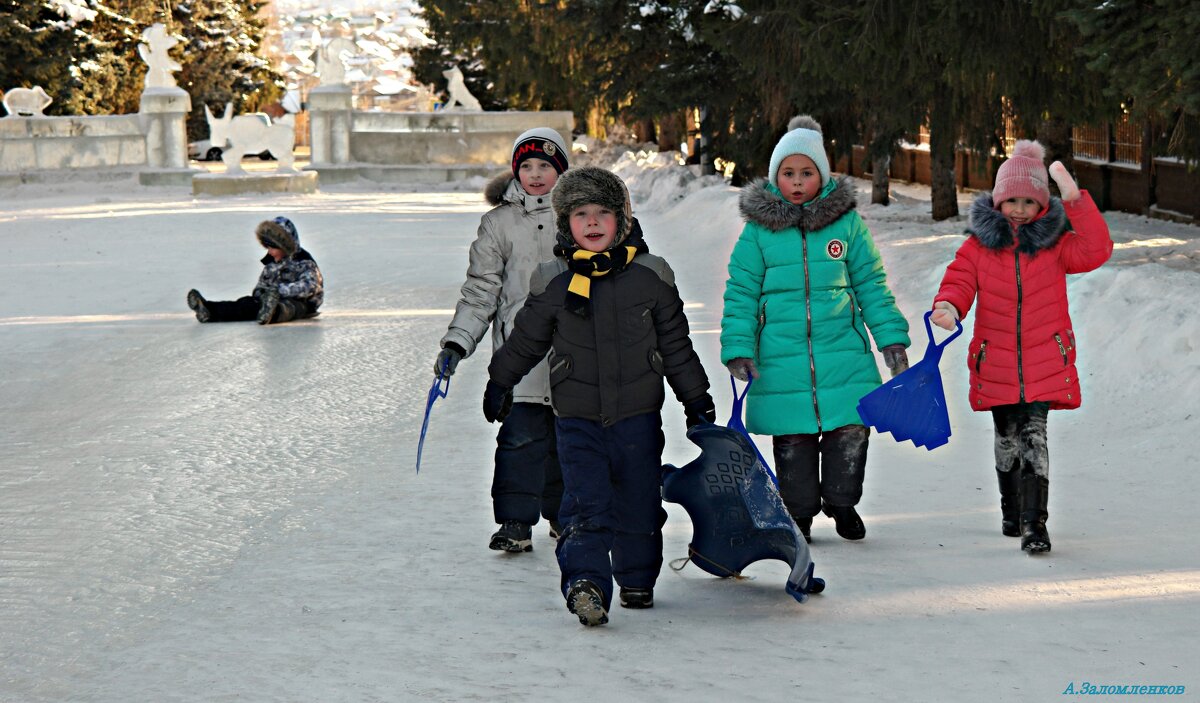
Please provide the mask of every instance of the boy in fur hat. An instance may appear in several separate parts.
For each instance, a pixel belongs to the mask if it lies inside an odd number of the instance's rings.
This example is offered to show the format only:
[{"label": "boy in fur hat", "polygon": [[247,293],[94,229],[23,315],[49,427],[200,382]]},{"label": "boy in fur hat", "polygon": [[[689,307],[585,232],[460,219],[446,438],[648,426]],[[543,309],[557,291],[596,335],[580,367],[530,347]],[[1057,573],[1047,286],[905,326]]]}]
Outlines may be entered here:
[{"label": "boy in fur hat", "polygon": [[[1049,469],[1046,424],[1049,409],[1076,409],[1081,403],[1079,377],[1075,367],[1076,342],[1068,309],[1065,275],[1095,270],[1109,259],[1113,246],[1106,223],[1087,192],[1080,191],[1060,161],[1044,167],[1044,149],[1037,141],[1017,141],[1012,156],[999,167],[993,193],[980,193],[969,210],[968,236],[949,265],[934,301],[931,322],[951,330],[977,299],[973,337],[968,348],[971,409],[992,412],[995,431],[995,455],[1001,502],[1003,535],[1021,537],[1021,548],[1029,554],[1048,552],[1052,546],[1046,529]],[[1051,197],[1048,184],[1052,175],[1062,198]]]},{"label": "boy in fur hat", "polygon": [[814,516],[821,511],[834,519],[837,533],[847,540],[863,539],[866,529],[855,508],[862,495],[869,431],[857,414],[857,401],[881,383],[868,331],[893,376],[907,368],[908,324],[897,307],[872,237],[856,210],[856,192],[850,179],[832,179],[819,123],[806,115],[794,118],[772,153],[768,178],[744,189],[739,205],[746,224],[730,256],[721,331],[722,360],[736,379],[755,381],[748,390],[746,426],[750,432],[771,435],[781,498],[808,541]]},{"label": "boy in fur hat", "polygon": [[532,276],[530,294],[503,346],[492,357],[483,406],[487,420],[503,419],[511,406],[513,388],[549,354],[551,391],[565,491],[560,516],[564,527],[556,551],[561,573],[561,590],[570,611],[589,627],[607,622],[615,577],[624,608],[647,608],[653,606],[653,589],[662,564],[662,527],[666,519],[660,492],[661,454],[665,445],[660,412],[665,399],[664,376],[685,409],[688,426],[716,419],[708,379],[694,350],[672,270],[663,259],[650,255],[631,214],[627,190],[619,177],[604,169],[585,167],[564,173],[552,194],[557,224],[556,260],[541,264]]},{"label": "boy in fur hat", "polygon": [[[483,215],[469,257],[466,280],[434,366],[434,374],[452,375],[460,361],[474,353],[490,327],[493,349],[498,349],[512,330],[514,319],[529,293],[529,277],[538,263],[553,259],[554,223],[550,193],[560,176],[568,167],[567,143],[556,130],[540,126],[520,134],[513,144],[511,172],[490,181],[484,194],[493,209]],[[494,521],[501,527],[490,537],[490,549],[516,553],[532,551],[532,526],[542,517],[549,521],[551,538],[559,536],[558,514],[562,498],[562,482],[557,455],[547,365],[543,361],[515,390],[515,406],[498,431],[492,488]]]},{"label": "boy in fur hat", "polygon": [[323,300],[323,277],[315,260],[300,244],[298,232],[291,220],[282,216],[259,223],[255,236],[268,253],[260,260],[264,267],[252,294],[233,301],[208,301],[194,288],[186,296],[188,307],[193,310],[199,322],[224,322],[257,320],[259,324],[280,323],[317,315]]}]

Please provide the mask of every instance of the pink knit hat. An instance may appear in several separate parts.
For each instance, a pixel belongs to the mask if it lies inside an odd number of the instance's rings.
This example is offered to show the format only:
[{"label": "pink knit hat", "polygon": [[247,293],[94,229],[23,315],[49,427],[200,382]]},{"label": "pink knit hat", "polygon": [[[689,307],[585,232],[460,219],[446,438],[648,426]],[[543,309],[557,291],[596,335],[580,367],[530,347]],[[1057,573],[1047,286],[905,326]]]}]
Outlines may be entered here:
[{"label": "pink knit hat", "polygon": [[1012,154],[998,169],[993,192],[993,203],[998,209],[1001,203],[1011,198],[1025,197],[1035,201],[1044,208],[1048,205],[1050,196],[1048,185],[1049,177],[1044,161],[1045,152],[1043,147],[1038,141],[1020,140],[1015,143]]}]

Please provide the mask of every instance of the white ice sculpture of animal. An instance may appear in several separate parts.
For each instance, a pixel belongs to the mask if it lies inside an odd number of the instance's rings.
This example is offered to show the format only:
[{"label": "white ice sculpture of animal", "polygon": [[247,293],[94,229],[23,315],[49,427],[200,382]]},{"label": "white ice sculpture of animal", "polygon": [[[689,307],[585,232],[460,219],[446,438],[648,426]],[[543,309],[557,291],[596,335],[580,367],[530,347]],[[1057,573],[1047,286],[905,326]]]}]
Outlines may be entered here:
[{"label": "white ice sculpture of animal", "polygon": [[348,39],[339,37],[333,39],[326,45],[317,50],[317,70],[321,85],[336,85],[345,83],[345,66],[342,59],[343,52],[354,54],[359,49],[356,43]]},{"label": "white ice sculpture of animal", "polygon": [[241,161],[242,155],[269,151],[277,160],[277,172],[293,172],[295,131],[294,116],[290,112],[272,123],[265,115],[253,114],[233,115],[232,103],[227,103],[223,115],[219,117],[214,116],[206,104],[205,111],[210,129],[210,141],[215,146],[223,146],[222,160],[228,173],[242,173]]},{"label": "white ice sculpture of animal", "polygon": [[478,100],[470,93],[465,84],[463,76],[458,66],[453,66],[442,73],[448,81],[448,88],[449,97],[443,109],[447,110],[461,104],[463,111],[482,111],[482,107]]},{"label": "white ice sculpture of animal", "polygon": [[35,86],[31,89],[23,88],[13,88],[4,94],[3,104],[7,112],[7,117],[16,117],[24,114],[33,117],[43,117],[43,111],[52,101],[41,86]]},{"label": "white ice sculpture of animal", "polygon": [[168,51],[180,41],[167,34],[164,24],[156,23],[145,29],[142,36],[144,43],[138,45],[138,53],[148,66],[145,81],[145,88],[169,88],[178,87],[172,72],[181,70],[181,65],[169,57]]}]

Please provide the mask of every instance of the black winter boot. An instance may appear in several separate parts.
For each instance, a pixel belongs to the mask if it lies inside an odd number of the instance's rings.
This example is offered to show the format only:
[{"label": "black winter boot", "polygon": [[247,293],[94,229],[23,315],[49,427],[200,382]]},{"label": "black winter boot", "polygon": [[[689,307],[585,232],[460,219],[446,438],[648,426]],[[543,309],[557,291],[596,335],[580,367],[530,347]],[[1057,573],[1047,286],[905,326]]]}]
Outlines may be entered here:
[{"label": "black winter boot", "polygon": [[1033,473],[1026,473],[1021,478],[1020,502],[1021,508],[1021,549],[1030,554],[1047,552],[1051,551],[1051,542],[1046,528],[1048,493],[1048,479]]},{"label": "black winter boot", "polygon": [[493,550],[515,553],[532,551],[532,526],[515,521],[504,521],[501,526],[492,536],[488,547]]},{"label": "black winter boot", "polygon": [[603,594],[599,586],[588,580],[582,579],[572,584],[567,594],[567,605],[569,611],[577,616],[581,624],[587,626],[605,625],[608,621],[607,613],[603,604]]},{"label": "black winter boot", "polygon": [[837,534],[847,540],[860,540],[864,538],[866,533],[865,526],[860,517],[853,506],[834,506],[825,503],[822,510],[826,515],[834,519]]},{"label": "black winter boot", "polygon": [[811,516],[806,518],[798,518],[794,520],[799,530],[807,543],[811,543],[811,528],[813,520]]},{"label": "black winter boot", "polygon": [[1016,537],[1021,535],[1020,520],[1020,483],[1019,472],[1016,468],[1006,471],[997,470],[999,488],[1001,499],[1002,521],[1002,535]]},{"label": "black winter boot", "polygon": [[620,603],[622,607],[632,609],[644,609],[653,607],[653,588],[643,588],[621,587],[619,593]]}]

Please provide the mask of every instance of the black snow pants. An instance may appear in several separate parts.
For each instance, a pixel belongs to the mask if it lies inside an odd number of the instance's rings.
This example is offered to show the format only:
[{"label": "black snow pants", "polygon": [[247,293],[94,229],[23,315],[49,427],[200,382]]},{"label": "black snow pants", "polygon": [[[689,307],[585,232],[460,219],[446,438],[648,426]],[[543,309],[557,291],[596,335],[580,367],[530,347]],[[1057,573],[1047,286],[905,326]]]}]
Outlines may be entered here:
[{"label": "black snow pants", "polygon": [[[252,296],[244,296],[234,301],[204,301],[210,315],[208,322],[256,321],[260,306],[260,299]],[[307,301],[299,298],[281,298],[270,323],[280,323],[311,316],[315,311]]]},{"label": "black snow pants", "polygon": [[774,437],[773,448],[781,497],[791,516],[797,521],[814,516],[821,511],[822,500],[831,506],[848,507],[857,505],[862,495],[870,429],[862,425],[847,425],[818,434],[803,434],[781,435]]}]

